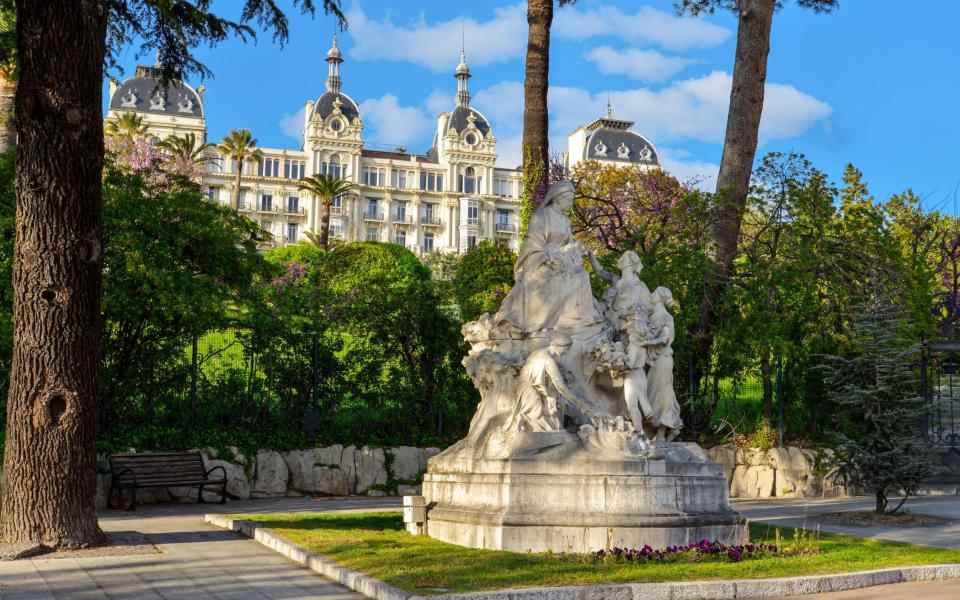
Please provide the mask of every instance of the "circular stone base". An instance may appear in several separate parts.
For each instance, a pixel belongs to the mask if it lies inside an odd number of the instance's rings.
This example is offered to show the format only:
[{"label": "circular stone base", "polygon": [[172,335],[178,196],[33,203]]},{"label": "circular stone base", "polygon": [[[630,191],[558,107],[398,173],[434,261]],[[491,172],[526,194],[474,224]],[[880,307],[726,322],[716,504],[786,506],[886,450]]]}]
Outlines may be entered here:
[{"label": "circular stone base", "polygon": [[749,538],[745,520],[730,508],[726,481],[719,469],[695,444],[659,444],[650,457],[595,458],[578,452],[559,461],[530,456],[490,460],[465,457],[463,448],[455,447],[431,460],[423,485],[423,494],[428,506],[426,534],[446,542],[470,547],[521,552],[585,553],[612,547],[661,547],[686,544],[706,539],[728,543],[745,543]]}]

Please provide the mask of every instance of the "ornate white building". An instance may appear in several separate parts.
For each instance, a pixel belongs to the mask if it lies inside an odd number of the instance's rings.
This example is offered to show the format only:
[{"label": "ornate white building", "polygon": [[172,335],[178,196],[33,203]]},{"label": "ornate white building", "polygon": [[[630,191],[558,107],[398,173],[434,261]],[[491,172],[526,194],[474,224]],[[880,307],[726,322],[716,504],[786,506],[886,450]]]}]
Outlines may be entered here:
[{"label": "ornate white building", "polygon": [[[519,198],[522,185],[520,170],[496,168],[496,141],[490,121],[470,104],[469,80],[471,75],[462,50],[456,71],[457,93],[453,110],[439,114],[432,147],[422,155],[400,149],[386,151],[364,148],[363,122],[358,103],[343,91],[341,72],[343,57],[335,38],[327,54],[328,74],[324,94],[306,102],[302,149],[260,148],[264,158],[258,163],[245,163],[241,181],[239,211],[260,223],[278,245],[300,241],[306,232],[319,230],[321,209],[317,199],[297,188],[299,178],[327,172],[354,182],[354,192],[334,202],[331,220],[331,236],[348,241],[366,240],[398,243],[420,254],[436,251],[464,251],[484,239],[518,247]],[[141,115],[149,133],[159,139],[192,132],[206,142],[207,133],[203,102],[204,90],[179,82],[160,89],[154,68],[140,66],[133,77],[120,84],[111,81],[108,120],[128,111]],[[612,119],[609,115],[575,131],[568,140],[570,166],[581,160],[611,161],[648,168],[658,166],[657,152],[647,140],[627,129],[633,123]],[[208,166],[202,182],[210,200],[232,207],[236,203],[235,179],[237,165],[221,156]]]}]

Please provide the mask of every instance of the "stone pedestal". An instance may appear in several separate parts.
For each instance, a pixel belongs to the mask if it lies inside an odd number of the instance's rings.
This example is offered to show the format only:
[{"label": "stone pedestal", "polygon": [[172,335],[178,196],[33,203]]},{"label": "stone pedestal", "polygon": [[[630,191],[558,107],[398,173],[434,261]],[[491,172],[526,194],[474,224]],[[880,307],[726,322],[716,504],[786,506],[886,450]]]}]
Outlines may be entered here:
[{"label": "stone pedestal", "polygon": [[592,552],[603,548],[681,545],[706,539],[732,543],[747,542],[748,533],[745,520],[729,506],[727,484],[720,467],[709,460],[697,444],[667,443],[656,445],[644,457],[616,453],[606,456],[584,451],[576,435],[564,432],[525,435],[549,439],[529,440],[531,450],[512,451],[509,457],[495,459],[475,457],[464,441],[430,460],[422,491],[427,503],[427,534],[437,539],[469,547],[522,552]]}]

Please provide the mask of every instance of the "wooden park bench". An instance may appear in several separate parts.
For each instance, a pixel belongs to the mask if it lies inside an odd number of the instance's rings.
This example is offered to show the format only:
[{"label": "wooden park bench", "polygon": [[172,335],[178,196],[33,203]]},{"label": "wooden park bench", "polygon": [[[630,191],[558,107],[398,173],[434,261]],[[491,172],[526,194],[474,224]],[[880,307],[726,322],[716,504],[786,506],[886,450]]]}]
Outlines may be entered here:
[{"label": "wooden park bench", "polygon": [[[206,470],[201,453],[143,453],[141,454],[118,454],[110,457],[111,481],[108,502],[112,501],[115,489],[122,500],[123,490],[130,490],[131,498],[128,510],[134,510],[136,506],[137,490],[143,488],[165,488],[169,491],[170,487],[197,487],[199,503],[205,502],[203,495],[204,488],[208,486],[220,486],[221,504],[225,502],[227,478],[225,469],[219,465]],[[219,469],[223,477],[211,477],[212,473]]]}]

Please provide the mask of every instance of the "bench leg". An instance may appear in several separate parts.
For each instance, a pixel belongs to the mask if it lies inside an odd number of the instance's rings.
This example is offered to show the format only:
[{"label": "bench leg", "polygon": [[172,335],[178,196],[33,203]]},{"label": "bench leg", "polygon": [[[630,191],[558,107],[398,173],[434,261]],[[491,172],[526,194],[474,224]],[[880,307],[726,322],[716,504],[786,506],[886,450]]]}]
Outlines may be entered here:
[{"label": "bench leg", "polygon": [[221,497],[220,504],[225,504],[226,500],[226,496],[227,494],[226,490],[227,484],[225,480],[224,482],[221,491]]},{"label": "bench leg", "polygon": [[131,492],[131,500],[130,504],[127,509],[129,511],[133,511],[136,509],[137,501],[137,489],[135,485],[130,488]]},{"label": "bench leg", "polygon": [[203,494],[204,489],[205,485],[200,485],[198,491],[198,503],[206,503]]}]

